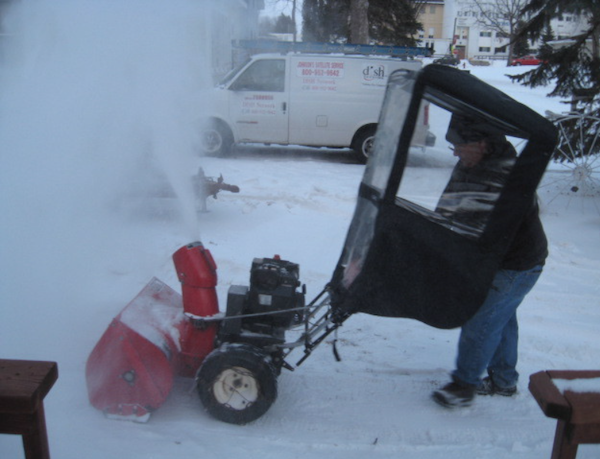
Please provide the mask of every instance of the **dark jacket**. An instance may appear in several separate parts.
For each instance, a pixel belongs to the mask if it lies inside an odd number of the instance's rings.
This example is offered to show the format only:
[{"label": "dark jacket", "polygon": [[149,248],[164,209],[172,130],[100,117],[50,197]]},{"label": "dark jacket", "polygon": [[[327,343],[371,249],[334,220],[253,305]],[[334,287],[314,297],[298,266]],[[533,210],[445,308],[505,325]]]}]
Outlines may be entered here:
[{"label": "dark jacket", "polygon": [[[516,153],[511,144],[502,137],[490,142],[490,151],[478,165],[468,168],[459,162],[455,168],[448,184],[438,204],[436,211],[454,225],[461,225],[466,231],[470,230],[472,235],[480,234],[484,229],[496,201],[516,158]],[[529,211],[520,226],[501,264],[502,269],[524,271],[543,264],[548,255],[547,240],[539,216],[539,209],[537,202],[533,202]]]},{"label": "dark jacket", "polygon": [[535,201],[521,224],[505,257],[500,268],[511,270],[522,271],[530,269],[538,265],[543,265],[548,255],[548,245],[546,236],[541,222],[539,216],[539,207]]}]

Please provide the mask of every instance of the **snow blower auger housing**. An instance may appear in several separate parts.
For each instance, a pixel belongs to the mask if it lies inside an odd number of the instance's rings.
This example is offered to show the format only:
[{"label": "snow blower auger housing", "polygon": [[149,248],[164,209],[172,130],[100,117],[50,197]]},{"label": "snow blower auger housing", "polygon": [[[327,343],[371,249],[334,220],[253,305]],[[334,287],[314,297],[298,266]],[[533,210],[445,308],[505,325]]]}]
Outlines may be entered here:
[{"label": "snow blower auger housing", "polygon": [[[224,422],[243,424],[263,416],[277,397],[277,378],[282,368],[294,369],[286,360],[297,347],[304,348],[304,355],[295,365],[300,365],[320,343],[354,313],[360,312],[389,317],[413,318],[440,329],[459,327],[477,312],[519,225],[535,203],[535,191],[555,147],[557,135],[553,123],[466,72],[443,65],[428,65],[419,72],[397,71],[390,75],[374,143],[359,189],[355,212],[338,262],[331,279],[320,294],[305,307],[305,288],[300,284],[298,264],[276,258],[259,258],[252,261],[249,286],[230,286],[225,314],[219,312],[216,292],[217,278],[215,261],[199,241],[183,247],[172,255],[183,295],[154,278],[113,321],[88,358],[86,374],[91,404],[111,416],[144,420],[165,401],[176,376],[195,376],[201,401],[208,412]],[[476,135],[504,146],[480,164],[486,167],[486,183],[455,187],[460,170],[451,145]],[[434,121],[438,137],[446,137],[449,143],[424,150],[412,143],[415,120],[422,119],[423,111]],[[299,339],[287,343],[285,332],[299,323],[305,327]],[[431,161],[435,167],[424,167]]]}]

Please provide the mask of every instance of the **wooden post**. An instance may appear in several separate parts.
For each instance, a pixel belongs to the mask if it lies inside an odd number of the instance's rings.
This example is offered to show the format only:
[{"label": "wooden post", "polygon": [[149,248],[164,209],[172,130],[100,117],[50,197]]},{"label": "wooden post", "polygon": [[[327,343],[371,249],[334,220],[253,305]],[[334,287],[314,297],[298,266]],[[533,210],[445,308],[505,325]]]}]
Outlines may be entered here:
[{"label": "wooden post", "polygon": [[600,371],[592,370],[566,371],[560,370],[550,370],[536,373],[530,376],[529,389],[546,416],[557,419],[557,423],[551,459],[576,459],[578,445],[584,443],[600,443],[600,393],[592,392],[574,392],[567,390],[562,393],[552,380],[562,379],[571,380],[593,378],[600,378]]},{"label": "wooden post", "polygon": [[43,400],[58,378],[58,370],[56,362],[12,360],[0,359],[0,433],[17,434],[22,436],[25,454],[27,459],[50,459]]}]

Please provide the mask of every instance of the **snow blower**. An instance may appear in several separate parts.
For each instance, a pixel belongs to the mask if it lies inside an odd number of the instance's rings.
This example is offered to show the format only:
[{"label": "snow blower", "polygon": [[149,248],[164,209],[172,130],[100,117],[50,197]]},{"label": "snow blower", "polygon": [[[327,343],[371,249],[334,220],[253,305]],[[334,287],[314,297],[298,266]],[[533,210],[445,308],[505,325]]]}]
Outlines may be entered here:
[{"label": "snow blower", "polygon": [[229,289],[226,316],[220,316],[215,288],[217,282],[216,265],[209,251],[198,241],[176,250],[173,259],[182,290],[182,296],[158,279],[152,279],[112,322],[93,350],[87,362],[86,375],[90,402],[109,417],[143,422],[166,400],[176,376],[197,376],[201,400],[215,416],[233,423],[244,423],[259,416],[268,409],[276,393],[276,377],[283,364],[283,344],[285,340],[285,330],[301,320],[304,307],[304,292],[299,290],[299,266],[278,257],[255,259],[251,265],[250,287],[233,286]]},{"label": "snow blower", "polygon": [[[298,264],[278,258],[255,258],[251,265],[249,286],[234,285],[229,288],[225,313],[219,311],[215,287],[217,283],[216,265],[209,251],[198,241],[181,248],[172,256],[182,291],[182,296],[156,278],[114,319],[90,355],[85,371],[91,404],[109,416],[143,421],[166,400],[176,376],[194,376],[199,396],[206,410],[219,420],[242,425],[263,415],[277,398],[277,378],[283,368],[295,369],[288,361],[293,350],[304,347],[304,354],[295,365],[300,365],[320,343],[355,313],[415,319],[438,328],[458,328],[477,312],[519,225],[535,200],[535,191],[554,149],[557,136],[554,124],[496,89],[461,70],[441,65],[430,65],[418,72],[398,71],[390,75],[375,139],[374,154],[369,158],[359,190],[357,203],[340,258],[330,281],[311,303],[305,306],[305,287],[301,284]],[[456,119],[469,119],[478,130],[507,145],[511,155],[493,159],[489,177],[475,188],[446,193],[445,186],[453,175],[453,167],[422,168],[405,165],[423,163],[424,150],[412,142],[415,122],[425,110],[446,132],[449,142]],[[436,165],[454,161],[451,149],[438,149],[434,150]],[[301,327],[298,340],[286,342],[286,332],[296,326]],[[412,173],[429,175],[412,178],[412,187],[402,186]]]}]

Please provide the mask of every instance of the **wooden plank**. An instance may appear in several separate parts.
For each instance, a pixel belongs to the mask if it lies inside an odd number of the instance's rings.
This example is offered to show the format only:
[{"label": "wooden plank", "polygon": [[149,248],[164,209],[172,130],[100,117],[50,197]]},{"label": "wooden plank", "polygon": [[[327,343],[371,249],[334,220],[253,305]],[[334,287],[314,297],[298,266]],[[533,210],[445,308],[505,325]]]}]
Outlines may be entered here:
[{"label": "wooden plank", "polygon": [[577,454],[578,444],[570,441],[568,435],[569,424],[565,421],[559,420],[557,423],[552,452],[551,459],[575,459]]},{"label": "wooden plank", "polygon": [[569,380],[578,379],[595,378],[600,377],[600,370],[548,370],[547,372],[551,379],[567,379]]},{"label": "wooden plank", "polygon": [[571,414],[571,406],[552,381],[549,373],[545,371],[541,371],[530,376],[529,389],[541,408],[545,415],[552,418],[566,420],[570,420]]},{"label": "wooden plank", "polygon": [[577,453],[578,445],[584,443],[600,443],[600,393],[592,392],[574,392],[565,390],[563,394],[553,382],[558,379],[574,380],[600,377],[600,371],[592,370],[578,371],[558,370],[551,370],[536,373],[530,376],[529,389],[546,416],[558,419],[551,459],[575,459]]},{"label": "wooden plank", "polygon": [[569,438],[571,442],[582,444],[582,443],[591,444],[600,443],[600,423],[595,424],[571,424],[570,427]]},{"label": "wooden plank", "polygon": [[26,459],[50,459],[43,400],[59,376],[56,362],[13,360],[0,359],[0,432],[22,435]]},{"label": "wooden plank", "polygon": [[56,362],[15,360],[0,359],[0,413],[14,413],[33,412],[37,410],[41,402],[58,378],[58,370]]},{"label": "wooden plank", "polygon": [[[600,393],[596,392],[580,392],[566,391],[562,394],[571,408],[571,412],[570,423],[577,424],[600,423]],[[592,370],[552,370],[547,372],[552,380],[560,379],[571,380],[596,378],[600,378],[600,371]]]}]

